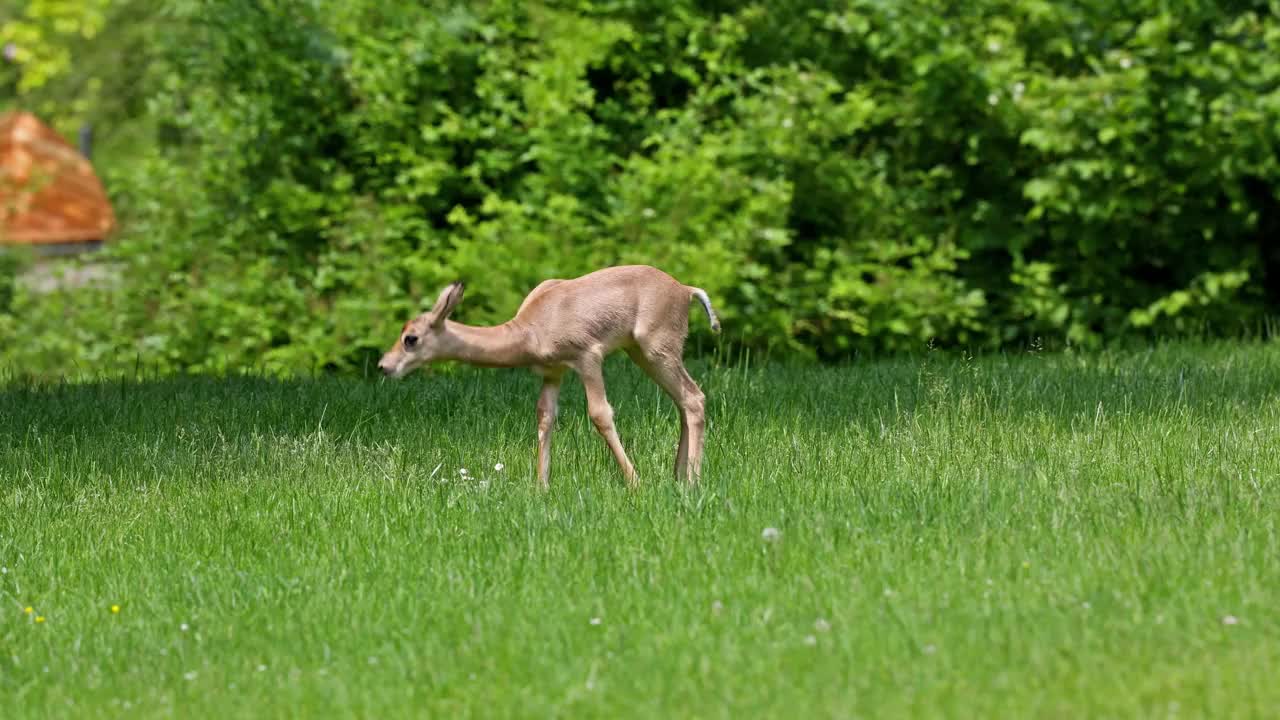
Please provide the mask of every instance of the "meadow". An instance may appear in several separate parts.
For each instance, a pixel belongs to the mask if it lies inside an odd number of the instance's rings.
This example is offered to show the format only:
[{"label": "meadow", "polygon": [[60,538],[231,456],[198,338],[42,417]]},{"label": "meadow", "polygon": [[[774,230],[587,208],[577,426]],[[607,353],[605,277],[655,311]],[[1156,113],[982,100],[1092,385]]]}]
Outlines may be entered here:
[{"label": "meadow", "polygon": [[1280,713],[1280,355],[1271,343],[1182,343],[1096,353],[1020,353],[971,358],[934,354],[829,367],[690,364],[709,397],[704,481],[690,490],[673,482],[670,469],[678,428],[671,403],[626,361],[606,368],[619,432],[641,475],[642,488],[628,491],[587,418],[580,384],[568,381],[562,403],[550,492],[537,491],[533,478],[535,377],[520,371],[446,370],[396,383],[358,378],[178,377],[47,384],[12,379],[0,386],[0,703],[4,717],[1041,717],[1265,717]]}]

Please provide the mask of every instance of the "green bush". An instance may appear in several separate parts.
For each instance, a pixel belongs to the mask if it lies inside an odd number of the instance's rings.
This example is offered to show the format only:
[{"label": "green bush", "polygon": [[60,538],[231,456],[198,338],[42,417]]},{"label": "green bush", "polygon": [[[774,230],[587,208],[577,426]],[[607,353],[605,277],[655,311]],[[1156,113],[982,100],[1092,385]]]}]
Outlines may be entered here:
[{"label": "green bush", "polygon": [[170,4],[163,19],[171,31],[156,52],[162,89],[151,96],[145,120],[159,129],[156,144],[111,183],[127,229],[112,252],[128,282],[57,298],[16,295],[13,322],[0,323],[3,358],[54,372],[91,361],[94,368],[131,368],[138,360],[169,370],[364,368],[404,320],[456,277],[470,282],[460,319],[480,324],[505,320],[536,282],[617,263],[650,262],[710,292],[726,325],[728,343],[821,359],[934,346],[996,347],[1042,340],[1094,344],[1126,334],[1238,329],[1280,306],[1280,254],[1269,242],[1280,228],[1277,139],[1280,129],[1280,13],[1274,2],[1182,3],[1176,13],[1163,2],[882,0],[717,2],[711,0],[445,3],[185,1]]},{"label": "green bush", "polygon": [[18,287],[18,278],[29,262],[24,253],[0,246],[0,318],[7,314],[11,307]]}]

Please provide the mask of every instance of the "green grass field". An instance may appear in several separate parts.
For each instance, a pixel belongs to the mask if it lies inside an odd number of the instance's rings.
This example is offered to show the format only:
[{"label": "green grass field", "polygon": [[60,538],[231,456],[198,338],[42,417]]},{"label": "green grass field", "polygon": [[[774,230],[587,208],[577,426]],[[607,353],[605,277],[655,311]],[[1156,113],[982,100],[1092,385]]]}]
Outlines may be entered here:
[{"label": "green grass field", "polygon": [[824,369],[693,368],[707,392],[710,421],[704,482],[692,491],[675,485],[669,471],[677,433],[674,410],[657,389],[624,361],[607,368],[619,431],[641,474],[643,489],[628,492],[588,420],[577,381],[565,386],[550,493],[538,493],[533,482],[535,377],[523,372],[465,370],[389,382],[331,378],[303,381],[245,378],[0,386],[0,710],[4,717],[1012,717],[1276,717],[1280,706],[1280,352],[1269,344],[1211,344],[1083,356],[1026,354],[967,360],[937,355]]}]

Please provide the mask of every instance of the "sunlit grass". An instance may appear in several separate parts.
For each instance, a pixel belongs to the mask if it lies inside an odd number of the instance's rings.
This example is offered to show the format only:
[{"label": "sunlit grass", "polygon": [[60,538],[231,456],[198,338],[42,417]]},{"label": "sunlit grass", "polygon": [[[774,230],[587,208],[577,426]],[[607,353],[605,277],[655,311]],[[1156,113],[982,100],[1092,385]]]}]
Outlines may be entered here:
[{"label": "sunlit grass", "polygon": [[1280,356],[1270,344],[1223,344],[1097,355],[1019,355],[963,360],[937,355],[824,369],[694,368],[708,395],[710,422],[704,482],[689,492],[670,478],[677,427],[669,401],[624,361],[607,368],[619,431],[643,478],[642,490],[628,492],[588,420],[576,381],[563,398],[551,492],[539,493],[533,483],[535,378],[521,372],[467,371],[394,383],[358,380],[178,379],[0,388],[0,702],[5,717],[280,716],[578,717],[945,716],[961,717],[1266,716],[1280,706],[1280,489]]}]

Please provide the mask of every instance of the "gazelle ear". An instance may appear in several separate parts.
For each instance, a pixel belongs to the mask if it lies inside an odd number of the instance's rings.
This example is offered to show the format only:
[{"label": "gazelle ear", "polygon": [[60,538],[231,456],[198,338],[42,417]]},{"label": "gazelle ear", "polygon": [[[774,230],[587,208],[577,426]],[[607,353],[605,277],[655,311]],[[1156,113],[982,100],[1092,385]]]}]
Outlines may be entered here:
[{"label": "gazelle ear", "polygon": [[441,293],[430,313],[431,325],[437,328],[442,327],[445,321],[462,299],[465,285],[460,281],[456,281],[445,288]]}]

